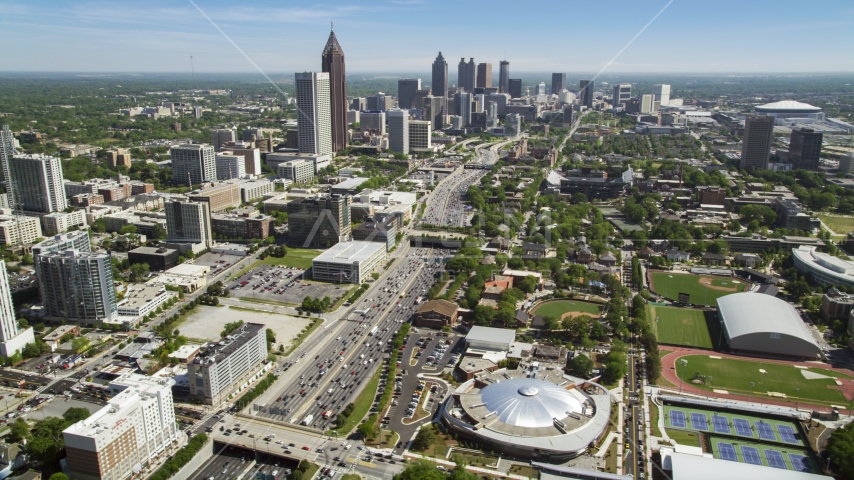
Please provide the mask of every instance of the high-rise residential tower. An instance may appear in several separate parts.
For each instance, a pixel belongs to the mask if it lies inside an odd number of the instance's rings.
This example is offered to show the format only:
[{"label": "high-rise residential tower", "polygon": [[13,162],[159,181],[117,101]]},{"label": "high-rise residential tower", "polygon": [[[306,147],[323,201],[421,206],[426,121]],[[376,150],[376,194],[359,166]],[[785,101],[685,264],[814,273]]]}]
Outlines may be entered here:
[{"label": "high-rise residential tower", "polygon": [[177,185],[197,185],[207,181],[216,180],[216,156],[214,146],[205,144],[182,144],[184,145],[174,146],[170,149],[170,154],[172,165],[172,182]]},{"label": "high-rise residential tower", "polygon": [[819,162],[823,139],[823,133],[817,132],[812,128],[801,127],[792,130],[790,138],[788,162],[792,164],[792,169],[818,170]]},{"label": "high-rise residential tower", "polygon": [[562,90],[566,88],[566,73],[553,73],[551,83],[551,94],[559,94]]},{"label": "high-rise residential tower", "polygon": [[593,96],[594,82],[591,80],[580,80],[580,88],[578,96],[579,101],[580,105],[586,106],[589,109],[591,109],[593,104]]},{"label": "high-rise residential tower", "polygon": [[745,120],[745,126],[740,164],[740,168],[746,168],[750,167],[763,169],[767,169],[770,156],[770,151],[773,140],[774,128],[774,117],[761,115],[748,115]]},{"label": "high-rise residential tower", "polygon": [[480,63],[477,67],[476,87],[483,88],[492,88],[492,63]]},{"label": "high-rise residential tower", "polygon": [[[432,76],[431,91],[433,97],[439,97],[442,99],[441,106],[443,115],[447,114],[448,77],[448,64],[440,51],[432,66]],[[435,129],[442,129],[442,123],[434,123]],[[438,113],[434,108],[433,114],[435,117]]]},{"label": "high-rise residential tower", "polygon": [[16,153],[14,136],[8,126],[4,124],[0,130],[0,168],[2,168],[3,179],[5,183],[8,206],[13,210],[16,206],[16,197],[14,184],[11,180],[11,159]]},{"label": "high-rise residential tower", "polygon": [[295,74],[295,82],[297,102],[299,153],[324,154],[333,154],[331,123],[330,88],[330,73],[304,72]]},{"label": "high-rise residential tower", "polygon": [[458,88],[465,92],[473,93],[477,82],[477,66],[473,57],[467,63],[463,57],[458,65]]},{"label": "high-rise residential tower", "polygon": [[509,61],[503,60],[500,61],[499,84],[499,93],[509,93]]},{"label": "high-rise residential tower", "polygon": [[168,201],[164,205],[167,223],[167,241],[177,243],[187,243],[202,244],[209,248],[213,246],[213,240],[210,210],[210,204],[205,202],[185,201]]},{"label": "high-rise residential tower", "polygon": [[407,79],[398,79],[398,107],[402,109],[409,109],[414,108],[413,103],[417,93],[421,88],[421,79]]},{"label": "high-rise residential tower", "polygon": [[[343,50],[338,42],[333,30],[330,34],[322,55],[322,72],[327,73],[329,80],[329,95],[331,130],[331,144],[332,151],[340,151],[348,146],[347,97],[345,62]],[[320,152],[302,152],[306,153],[322,153]]]},{"label": "high-rise residential tower", "polygon": [[68,205],[65,194],[63,174],[61,161],[59,158],[40,154],[31,155],[27,154],[16,154],[11,157],[10,173],[19,205],[23,210],[46,213],[56,212],[64,210]]},{"label": "high-rise residential tower", "polygon": [[461,92],[455,98],[458,108],[457,115],[462,117],[462,126],[470,126],[472,118],[472,105],[473,97],[471,93]]},{"label": "high-rise residential tower", "polygon": [[34,260],[43,305],[47,316],[60,318],[73,322],[94,325],[115,319],[118,315],[116,296],[113,280],[110,254],[103,253],[83,252],[71,249],[37,256]]},{"label": "high-rise residential tower", "polygon": [[4,260],[0,259],[0,354],[4,357],[8,357],[21,350],[28,343],[35,342],[32,328],[21,329],[16,319],[9,281]]},{"label": "high-rise residential tower", "polygon": [[408,111],[399,109],[392,109],[387,112],[388,118],[388,147],[390,151],[409,154],[409,115]]}]

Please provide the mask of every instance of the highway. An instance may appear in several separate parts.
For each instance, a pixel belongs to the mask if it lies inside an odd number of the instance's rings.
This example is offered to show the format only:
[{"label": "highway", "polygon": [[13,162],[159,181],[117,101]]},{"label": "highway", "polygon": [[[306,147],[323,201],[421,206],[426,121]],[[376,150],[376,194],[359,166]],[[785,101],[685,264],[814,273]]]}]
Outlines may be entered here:
[{"label": "highway", "polygon": [[645,462],[643,438],[644,422],[644,413],[642,408],[644,371],[641,356],[637,354],[635,349],[631,349],[628,356],[629,368],[626,385],[629,391],[629,407],[625,417],[627,434],[625,443],[629,451],[627,470],[635,479],[644,478],[645,473]]}]

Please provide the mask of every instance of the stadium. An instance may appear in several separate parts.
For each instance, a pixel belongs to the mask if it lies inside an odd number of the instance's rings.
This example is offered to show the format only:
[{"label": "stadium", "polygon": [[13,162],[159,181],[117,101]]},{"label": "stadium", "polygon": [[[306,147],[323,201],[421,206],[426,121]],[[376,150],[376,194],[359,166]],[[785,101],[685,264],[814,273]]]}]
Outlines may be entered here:
[{"label": "stadium", "polygon": [[540,369],[535,365],[517,370],[502,369],[481,374],[459,386],[440,408],[440,420],[449,430],[479,443],[492,450],[517,457],[538,459],[553,462],[562,462],[583,454],[589,446],[603,436],[608,424],[611,406],[609,394],[605,388],[591,382],[577,383],[573,377],[565,376],[557,369]]},{"label": "stadium", "polygon": [[773,296],[756,293],[737,293],[718,298],[718,315],[725,340],[731,351],[770,356],[792,357],[806,359],[816,359],[821,353],[820,347],[807,328],[797,311],[788,303]]},{"label": "stadium", "polygon": [[775,118],[775,124],[783,124],[782,120],[792,118],[802,118],[820,120],[824,120],[824,114],[821,108],[808,104],[796,101],[787,100],[755,106],[754,112],[757,114],[771,116]]}]

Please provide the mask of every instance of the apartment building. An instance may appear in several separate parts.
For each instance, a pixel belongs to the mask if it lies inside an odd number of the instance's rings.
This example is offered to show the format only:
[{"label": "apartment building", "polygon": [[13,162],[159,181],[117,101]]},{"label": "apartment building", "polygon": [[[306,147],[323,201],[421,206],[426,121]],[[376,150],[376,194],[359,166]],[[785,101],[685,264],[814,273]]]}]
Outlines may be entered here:
[{"label": "apartment building", "polygon": [[218,405],[240,386],[248,381],[266,359],[267,351],[265,324],[247,323],[217,342],[206,344],[192,362],[188,364],[188,378],[191,397],[210,405]]},{"label": "apartment building", "polygon": [[36,239],[42,236],[41,220],[37,217],[6,215],[0,215],[0,244],[12,245],[27,244],[31,243]]},{"label": "apartment building", "polygon": [[171,243],[184,243],[201,244],[209,248],[213,245],[213,240],[209,205],[203,202],[181,201],[170,201],[165,204],[167,227],[167,241]]},{"label": "apartment building", "polygon": [[192,192],[188,195],[189,200],[196,202],[200,202],[207,203],[211,212],[220,212],[230,208],[238,207],[241,203],[240,188],[239,183],[220,183],[222,184],[212,186],[204,185],[199,189]]},{"label": "apartment building", "polygon": [[43,306],[48,317],[59,318],[72,322],[90,325],[98,325],[106,321],[113,321],[117,316],[117,304],[110,259],[110,255],[103,253],[95,253],[69,249],[35,256],[35,269],[38,280]]}]

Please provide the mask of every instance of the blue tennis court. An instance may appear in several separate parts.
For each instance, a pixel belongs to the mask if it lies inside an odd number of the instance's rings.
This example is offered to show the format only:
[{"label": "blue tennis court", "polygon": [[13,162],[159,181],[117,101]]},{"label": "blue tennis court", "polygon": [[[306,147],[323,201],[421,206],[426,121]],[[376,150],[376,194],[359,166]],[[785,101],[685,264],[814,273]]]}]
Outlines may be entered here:
[{"label": "blue tennis court", "polygon": [[750,425],[749,421],[742,419],[734,418],[733,423],[737,434],[742,436],[753,437],[753,434]]},{"label": "blue tennis court", "polygon": [[758,449],[754,447],[742,446],[741,447],[742,456],[745,463],[757,465],[762,465],[762,464]]},{"label": "blue tennis court", "polygon": [[699,430],[706,431],[708,430],[708,423],[706,415],[701,413],[691,413],[690,415],[692,426],[695,430]]},{"label": "blue tennis court", "polygon": [[794,470],[802,472],[807,472],[811,471],[806,460],[806,456],[790,453],[788,455]]},{"label": "blue tennis court", "polygon": [[770,424],[760,421],[755,421],[754,423],[761,439],[775,441],[777,440],[776,436]]},{"label": "blue tennis court", "polygon": [[729,425],[726,417],[719,416],[717,415],[713,415],[713,428],[716,433],[722,433],[729,434],[731,433]]},{"label": "blue tennis court", "polygon": [[781,452],[774,450],[765,449],[764,451],[769,465],[774,468],[787,469],[786,465]]},{"label": "blue tennis court", "polygon": [[777,425],[777,429],[783,441],[787,443],[791,443],[798,444],[800,443],[797,438],[793,427],[786,425]]},{"label": "blue tennis court", "polygon": [[738,462],[738,461],[735,449],[733,445],[728,443],[718,442],[717,445],[719,455],[721,459],[725,460]]},{"label": "blue tennis court", "polygon": [[683,411],[670,410],[670,423],[672,427],[681,428],[686,428],[687,424],[685,414]]}]

